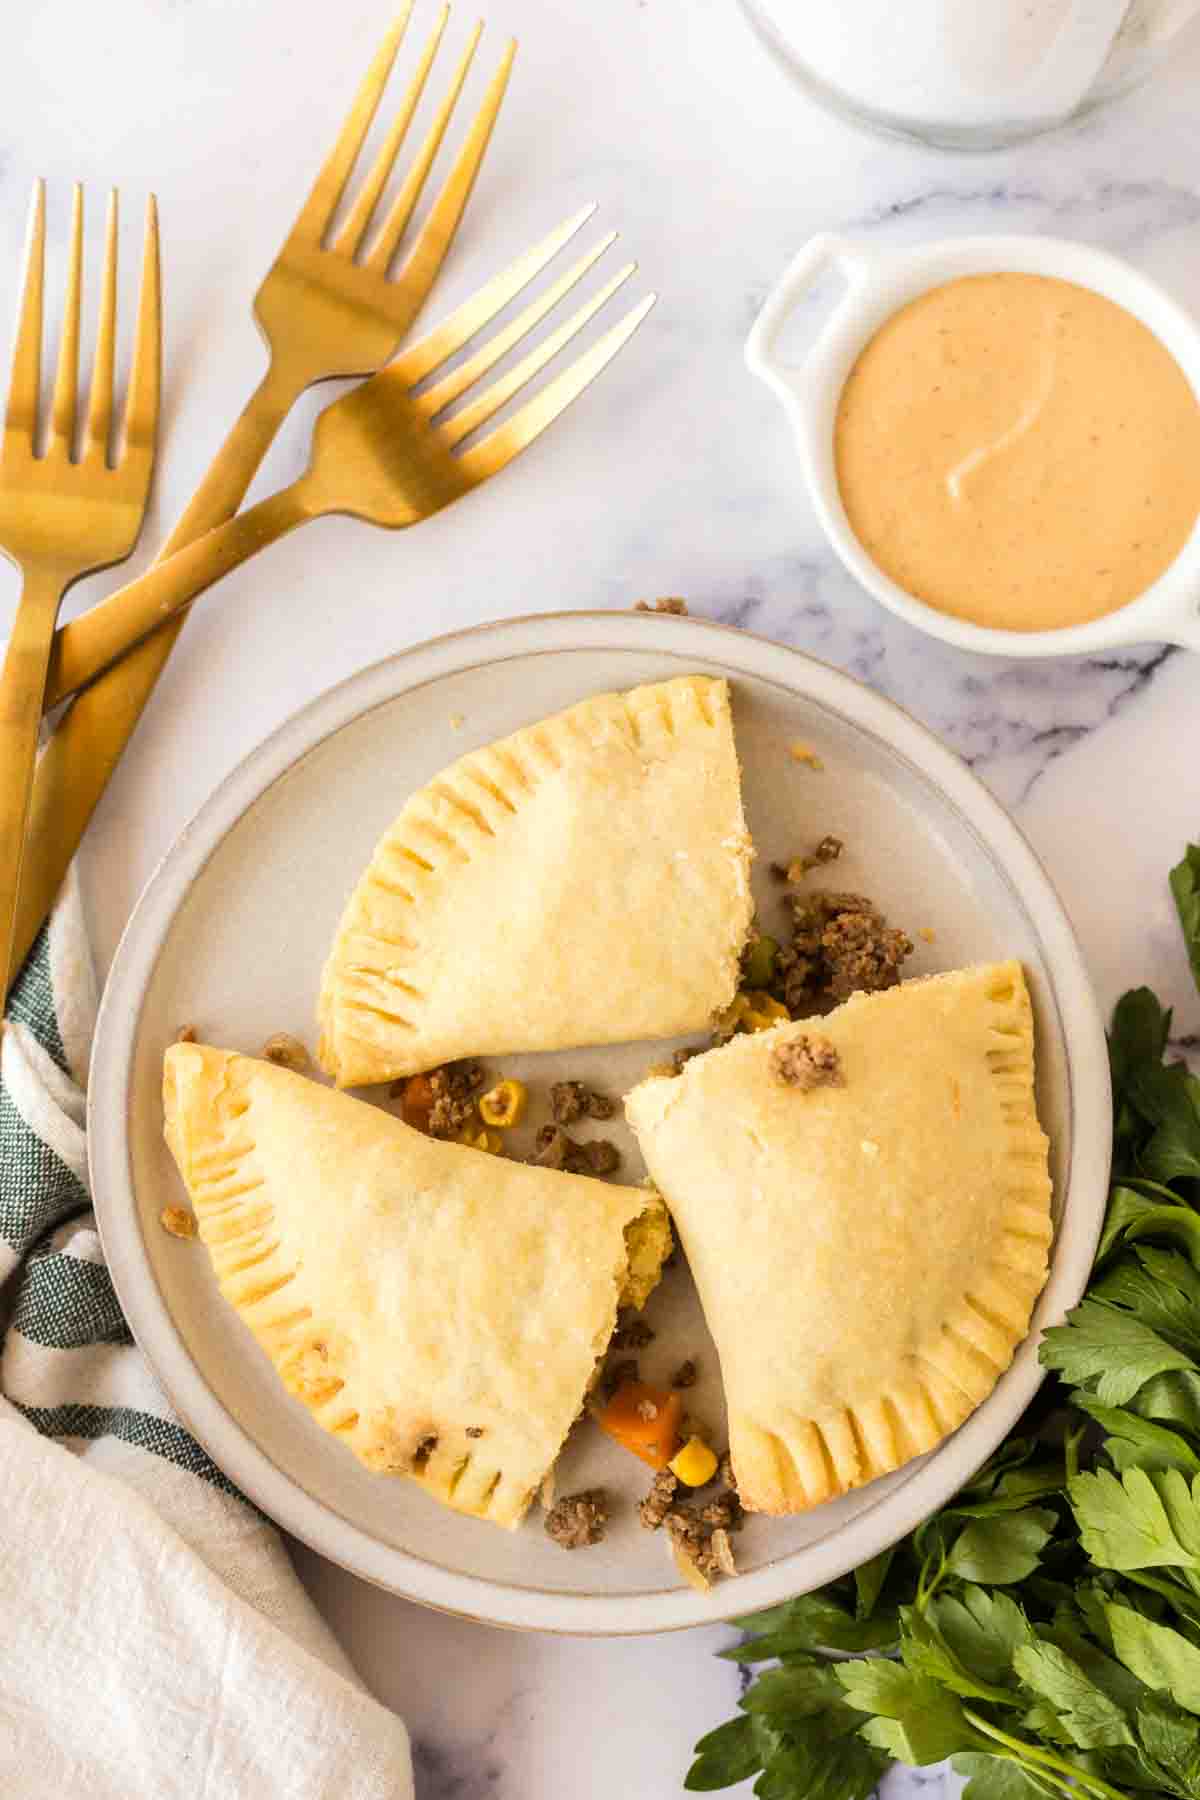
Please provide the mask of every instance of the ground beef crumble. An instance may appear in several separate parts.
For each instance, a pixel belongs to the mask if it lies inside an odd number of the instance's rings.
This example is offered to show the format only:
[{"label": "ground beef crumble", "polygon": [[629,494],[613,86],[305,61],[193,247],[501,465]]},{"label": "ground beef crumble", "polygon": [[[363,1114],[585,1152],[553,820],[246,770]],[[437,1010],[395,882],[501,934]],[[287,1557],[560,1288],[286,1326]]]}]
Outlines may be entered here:
[{"label": "ground beef crumble", "polygon": [[446,1065],[431,1072],[429,1078],[434,1095],[430,1116],[430,1134],[436,1137],[450,1137],[462,1130],[474,1117],[476,1098],[483,1088],[485,1075],[482,1065],[473,1059]]},{"label": "ground beef crumble", "polygon": [[303,1041],[289,1033],[281,1032],[272,1035],[263,1045],[261,1055],[264,1060],[298,1073],[306,1073],[311,1067],[311,1058]]},{"label": "ground beef crumble", "polygon": [[672,1546],[699,1574],[705,1582],[710,1582],[715,1575],[726,1572],[726,1562],[732,1559],[720,1557],[714,1543],[715,1533],[705,1527],[693,1513],[685,1509],[676,1509],[666,1516],[665,1527]]},{"label": "ground beef crumble", "polygon": [[577,1080],[553,1083],[550,1092],[552,1118],[556,1124],[567,1126],[587,1117],[603,1121],[611,1119],[616,1111],[614,1102],[590,1089]]},{"label": "ground beef crumble", "polygon": [[775,878],[794,884],[798,883],[815,868],[825,866],[837,860],[845,847],[843,840],[831,834],[827,834],[818,841],[811,853],[792,858],[787,864],[774,862],[769,865],[770,871]]},{"label": "ground beef crumble", "polygon": [[686,1389],[695,1385],[698,1377],[697,1365],[694,1359],[689,1358],[682,1363],[676,1371],[671,1380],[670,1385],[673,1389]]},{"label": "ground beef crumble", "polygon": [[660,1528],[673,1508],[679,1483],[677,1477],[667,1468],[656,1473],[650,1490],[639,1504],[638,1513],[641,1524],[647,1529],[656,1530]]},{"label": "ground beef crumble", "polygon": [[605,1371],[602,1385],[604,1393],[609,1399],[622,1387],[628,1383],[637,1382],[640,1378],[638,1361],[633,1358],[623,1358],[608,1366]]},{"label": "ground beef crumble", "polygon": [[617,1326],[610,1341],[611,1348],[632,1350],[636,1351],[646,1347],[656,1337],[653,1329],[643,1318],[635,1318]]},{"label": "ground beef crumble", "polygon": [[610,1140],[598,1139],[583,1143],[570,1138],[559,1124],[542,1126],[537,1135],[537,1149],[531,1160],[534,1164],[575,1174],[602,1176],[613,1173],[620,1164],[620,1152]]},{"label": "ground beef crumble", "polygon": [[640,599],[635,605],[634,611],[652,612],[684,616],[688,615],[688,607],[686,601],[680,597],[673,596],[656,599],[653,603]]},{"label": "ground beef crumble", "polygon": [[822,1086],[840,1086],[845,1084],[838,1049],[827,1037],[804,1033],[794,1039],[775,1045],[770,1054],[770,1069],[775,1082],[803,1093]]},{"label": "ground beef crumble", "polygon": [[698,1515],[701,1522],[712,1528],[734,1531],[740,1530],[744,1522],[744,1513],[736,1489],[729,1488],[699,1508]]},{"label": "ground beef crumble", "polygon": [[593,1488],[558,1499],[546,1515],[544,1524],[547,1534],[565,1550],[588,1546],[602,1541],[608,1520],[606,1495],[603,1489]]},{"label": "ground beef crumble", "polygon": [[405,1121],[435,1137],[454,1138],[475,1119],[477,1097],[485,1084],[485,1069],[473,1058],[437,1067],[422,1075],[398,1080],[389,1089],[390,1097],[403,1099]]},{"label": "ground beef crumble", "polygon": [[776,958],[779,995],[793,1017],[804,1017],[830,1003],[836,1004],[856,992],[877,992],[897,985],[903,963],[914,949],[906,933],[892,926],[870,900],[860,895],[819,891],[809,895],[793,893],[786,899],[792,915],[792,941]]},{"label": "ground beef crumble", "polygon": [[701,1506],[679,1505],[679,1480],[669,1469],[658,1472],[648,1493],[639,1504],[638,1513],[642,1527],[651,1530],[665,1528],[674,1550],[693,1566],[706,1583],[719,1573],[736,1574],[729,1534],[740,1529],[745,1521],[740,1501],[732,1481],[732,1468],[727,1451],[720,1460],[716,1477],[726,1485],[718,1495]]}]

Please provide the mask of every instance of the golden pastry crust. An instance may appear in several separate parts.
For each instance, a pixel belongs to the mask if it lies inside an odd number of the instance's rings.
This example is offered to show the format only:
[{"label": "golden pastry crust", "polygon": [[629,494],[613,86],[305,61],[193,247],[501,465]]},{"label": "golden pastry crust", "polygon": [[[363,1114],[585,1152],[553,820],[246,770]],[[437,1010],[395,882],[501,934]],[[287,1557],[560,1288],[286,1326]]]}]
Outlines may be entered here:
[{"label": "golden pastry crust", "polygon": [[666,1037],[700,1029],[732,999],[752,908],[748,871],[752,852],[743,814],[726,681],[690,675],[626,693],[600,695],[462,759],[412,797],[378,846],[345,911],[324,971],[319,1004],[321,1065],[342,1087],[383,1082],[462,1057]]},{"label": "golden pastry crust", "polygon": [[815,1027],[794,1023],[742,1038],[687,1063],[679,1077],[650,1079],[631,1091],[625,1106],[653,1179],[671,1209],[721,1359],[738,1491],[746,1507],[775,1514],[818,1505],[933,1448],[985,1399],[1025,1334],[1045,1278],[1052,1231],[1048,1144],[1035,1113],[1033,1012],[1020,965],[1012,961],[914,981],[880,994],[855,996],[814,1025],[837,1050],[842,1081],[802,1090],[772,1077],[772,1052]]},{"label": "golden pastry crust", "polygon": [[197,1043],[169,1048],[163,1069],[166,1136],[191,1198],[222,1292],[265,1350],[288,1390],[372,1470],[411,1475],[447,1506],[515,1528],[561,1447],[612,1332],[627,1266],[626,1227],[659,1201],[645,1191],[518,1164],[425,1137],[386,1112],[273,1065]]}]

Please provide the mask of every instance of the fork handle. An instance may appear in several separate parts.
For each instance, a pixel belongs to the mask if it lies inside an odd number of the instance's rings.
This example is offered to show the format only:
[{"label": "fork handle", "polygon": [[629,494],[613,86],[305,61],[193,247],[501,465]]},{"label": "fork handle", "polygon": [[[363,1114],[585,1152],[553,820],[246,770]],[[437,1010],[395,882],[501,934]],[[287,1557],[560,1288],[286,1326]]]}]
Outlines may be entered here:
[{"label": "fork handle", "polygon": [[[157,557],[156,566],[234,516],[297,393],[293,380],[274,362],[245,407],[188,506]],[[56,630],[44,699],[44,710],[50,710],[96,674],[103,664],[95,664],[87,675],[79,672],[88,666],[86,614]],[[129,728],[130,732],[184,621],[177,619],[164,625],[156,639],[155,650],[142,649],[126,671],[122,685],[126,707],[134,693],[140,697]],[[64,721],[55,736],[69,730],[69,721]]]},{"label": "fork handle", "polygon": [[[183,624],[183,615],[170,619],[121,664],[78,697],[59,722],[40,759],[34,783],[13,951],[7,965],[0,963],[0,979],[12,979],[23,962],[52,905],[97,804],[137,724]],[[165,545],[163,557],[206,533],[236,512],[282,422],[304,383],[273,362],[222,446],[202,484]],[[54,693],[60,657],[74,633],[66,627],[57,634],[47,681],[47,693]]]},{"label": "fork handle", "polygon": [[318,515],[320,509],[310,504],[311,485],[303,477],[181,549],[79,617],[69,662],[59,661],[60,690],[64,698],[90,682],[185,609],[201,593],[282,536]]},{"label": "fork handle", "polygon": [[57,613],[68,580],[60,569],[41,567],[26,572],[0,676],[0,969],[11,966],[26,828],[36,762],[45,681]]}]

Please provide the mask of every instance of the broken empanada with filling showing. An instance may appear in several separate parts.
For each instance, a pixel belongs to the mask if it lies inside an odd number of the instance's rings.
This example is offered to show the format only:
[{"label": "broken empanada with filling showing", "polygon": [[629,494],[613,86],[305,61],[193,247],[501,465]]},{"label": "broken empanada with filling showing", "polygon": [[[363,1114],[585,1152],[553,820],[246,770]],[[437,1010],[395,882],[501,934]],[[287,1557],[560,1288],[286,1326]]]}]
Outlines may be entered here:
[{"label": "broken empanada with filling showing", "polygon": [[1013,962],[940,975],[850,999],[827,1016],[740,1038],[688,1062],[679,1076],[653,1078],[634,1088],[625,1105],[653,1180],[671,1209],[719,1355],[729,1414],[730,1444],[739,1494],[748,1509],[789,1514],[822,1503],[935,1447],[987,1397],[1026,1332],[1045,1278],[1052,1231],[1048,1146],[1035,1111],[1033,1015],[1022,969]]},{"label": "broken empanada with filling showing", "polygon": [[426,1137],[383,1110],[265,1062],[198,1044],[176,1044],[165,1054],[164,1089],[167,1140],[187,1187],[222,1293],[249,1327],[290,1392],[372,1470],[414,1476],[434,1497],[461,1511],[515,1528],[558,1454],[611,1337],[619,1304],[643,1304],[672,1241],[664,1207],[649,1192],[526,1165]]},{"label": "broken empanada with filling showing", "polygon": [[752,909],[748,870],[752,853],[744,818],[726,681],[689,676],[588,700],[461,759],[413,796],[381,840],[349,901],[324,970],[320,999],[320,1062],[341,1087],[383,1082],[465,1056],[554,1049],[674,1036],[701,1029],[732,1000]]}]

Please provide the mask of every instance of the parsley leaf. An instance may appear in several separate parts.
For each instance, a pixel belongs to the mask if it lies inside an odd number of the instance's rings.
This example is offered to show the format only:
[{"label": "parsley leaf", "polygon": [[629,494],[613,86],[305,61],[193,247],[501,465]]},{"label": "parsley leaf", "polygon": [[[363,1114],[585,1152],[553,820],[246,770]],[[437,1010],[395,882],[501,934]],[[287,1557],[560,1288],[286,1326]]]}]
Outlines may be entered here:
[{"label": "parsley leaf", "polygon": [[1147,1419],[1160,1421],[1200,1437],[1200,1375],[1191,1370],[1160,1374],[1148,1381],[1129,1402],[1129,1408]]},{"label": "parsley leaf", "polygon": [[1112,1604],[1106,1610],[1115,1648],[1122,1661],[1150,1688],[1168,1691],[1178,1704],[1192,1713],[1200,1713],[1200,1650],[1177,1630],[1150,1620],[1127,1606]]},{"label": "parsley leaf", "polygon": [[741,1702],[744,1710],[762,1715],[775,1729],[787,1730],[796,1720],[847,1707],[832,1662],[812,1656],[761,1674]]},{"label": "parsley leaf", "polygon": [[1200,1353],[1200,1276],[1188,1259],[1178,1252],[1139,1245],[1089,1288],[1091,1297],[1126,1310],[1178,1348],[1185,1350],[1194,1357]]},{"label": "parsley leaf", "polygon": [[836,1672],[851,1705],[872,1716],[861,1729],[865,1740],[893,1757],[917,1766],[940,1761],[960,1750],[986,1747],[987,1741],[968,1722],[958,1698],[933,1680],[917,1675],[902,1665],[881,1659],[839,1664]]},{"label": "parsley leaf", "polygon": [[815,1732],[799,1736],[791,1735],[771,1758],[754,1788],[759,1800],[868,1800],[886,1767],[887,1758],[856,1736],[828,1742]]},{"label": "parsley leaf", "polygon": [[901,1654],[904,1666],[915,1675],[939,1682],[953,1693],[963,1697],[989,1701],[1005,1706],[1020,1705],[1019,1697],[996,1682],[990,1681],[974,1671],[951,1647],[940,1630],[936,1619],[917,1607],[904,1607],[901,1612],[904,1634],[901,1645]]},{"label": "parsley leaf", "polygon": [[1043,1508],[1028,1508],[1021,1511],[971,1519],[950,1547],[945,1564],[946,1573],[968,1582],[1005,1585],[1022,1580],[1037,1568],[1040,1554],[1049,1539],[1057,1521],[1055,1513]]},{"label": "parsley leaf", "polygon": [[894,1552],[890,1547],[854,1570],[856,1592],[856,1617],[860,1620],[869,1620],[875,1609],[892,1563]]},{"label": "parsley leaf", "polygon": [[1125,1086],[1135,1070],[1143,1066],[1160,1064],[1165,1051],[1170,1028],[1171,1012],[1163,1009],[1151,990],[1143,987],[1126,992],[1118,1001],[1113,1012],[1109,1034],[1109,1056],[1116,1104],[1123,1099]]},{"label": "parsley leaf", "polygon": [[1200,846],[1189,844],[1181,861],[1170,871],[1169,882],[1175,902],[1194,979],[1200,988]]},{"label": "parsley leaf", "polygon": [[1084,1749],[1135,1743],[1120,1707],[1086,1676],[1078,1664],[1053,1642],[1037,1640],[1018,1646],[1013,1655],[1013,1667],[1024,1685],[1052,1707],[1070,1742]]},{"label": "parsley leaf", "polygon": [[927,1603],[926,1614],[958,1661],[983,1682],[1002,1688],[1013,1681],[1012,1656],[1017,1646],[1032,1639],[1032,1631],[1020,1607],[1002,1591],[991,1592],[979,1586],[965,1585],[958,1594],[937,1594]]},{"label": "parsley leaf", "polygon": [[[1120,1479],[1104,1469],[1077,1475],[1068,1487],[1070,1502],[1080,1528],[1081,1543],[1094,1562],[1103,1568],[1125,1571],[1174,1566],[1189,1569],[1200,1567],[1200,1538],[1195,1503],[1181,1477],[1171,1470],[1155,1478],[1140,1469],[1130,1468]],[[1162,1490],[1174,1480],[1183,1488],[1186,1504],[1173,1509],[1177,1517],[1169,1517]],[[1175,1527],[1183,1526],[1188,1542],[1181,1542]]]},{"label": "parsley leaf", "polygon": [[762,1739],[753,1719],[744,1715],[730,1720],[699,1740],[695,1747],[697,1759],[692,1765],[683,1784],[688,1791],[710,1791],[742,1781],[763,1767]]},{"label": "parsley leaf", "polygon": [[968,1778],[960,1800],[1044,1800],[1048,1791],[1026,1766],[1008,1756],[974,1752],[967,1752],[953,1756],[953,1766],[956,1772]]},{"label": "parsley leaf", "polygon": [[824,1649],[851,1652],[891,1647],[898,1640],[899,1626],[895,1612],[878,1613],[867,1619],[857,1620],[849,1609],[827,1593],[817,1592],[801,1596],[760,1614],[733,1621],[746,1630],[764,1632],[750,1642],[718,1653],[730,1661],[751,1663],[802,1652]]},{"label": "parsley leaf", "polygon": [[1130,1101],[1144,1117],[1158,1127],[1140,1154],[1140,1166],[1152,1179],[1168,1184],[1179,1177],[1200,1177],[1200,1087],[1182,1063],[1172,1065],[1142,1066],[1131,1075],[1127,1089]]},{"label": "parsley leaf", "polygon": [[1174,1784],[1183,1794],[1194,1795],[1200,1792],[1200,1736],[1192,1719],[1182,1715],[1162,1700],[1149,1699],[1137,1712],[1137,1722],[1145,1753],[1162,1785]]},{"label": "parsley leaf", "polygon": [[1149,1236],[1173,1238],[1186,1253],[1195,1267],[1200,1268],[1200,1214],[1181,1204],[1164,1204],[1160,1198],[1152,1198],[1127,1186],[1118,1186],[1113,1191],[1109,1201],[1101,1243],[1097,1255],[1097,1263],[1102,1263],[1118,1248],[1134,1240]]},{"label": "parsley leaf", "polygon": [[1074,1396],[1074,1403],[1100,1425],[1106,1434],[1104,1449],[1119,1474],[1129,1467],[1139,1467],[1147,1471],[1175,1468],[1188,1475],[1200,1474],[1200,1458],[1182,1435],[1128,1410],[1106,1407],[1081,1391]]},{"label": "parsley leaf", "polygon": [[1071,1385],[1091,1388],[1103,1404],[1123,1407],[1151,1377],[1168,1371],[1193,1369],[1192,1359],[1139,1319],[1089,1296],[1071,1313],[1067,1324],[1049,1328],[1044,1334],[1039,1353],[1043,1366],[1060,1373]]},{"label": "parsley leaf", "polygon": [[1195,1361],[1200,1355],[1200,1276],[1179,1252],[1136,1244],[1132,1256],[1125,1256],[1088,1289],[1088,1298],[1120,1309]]}]

